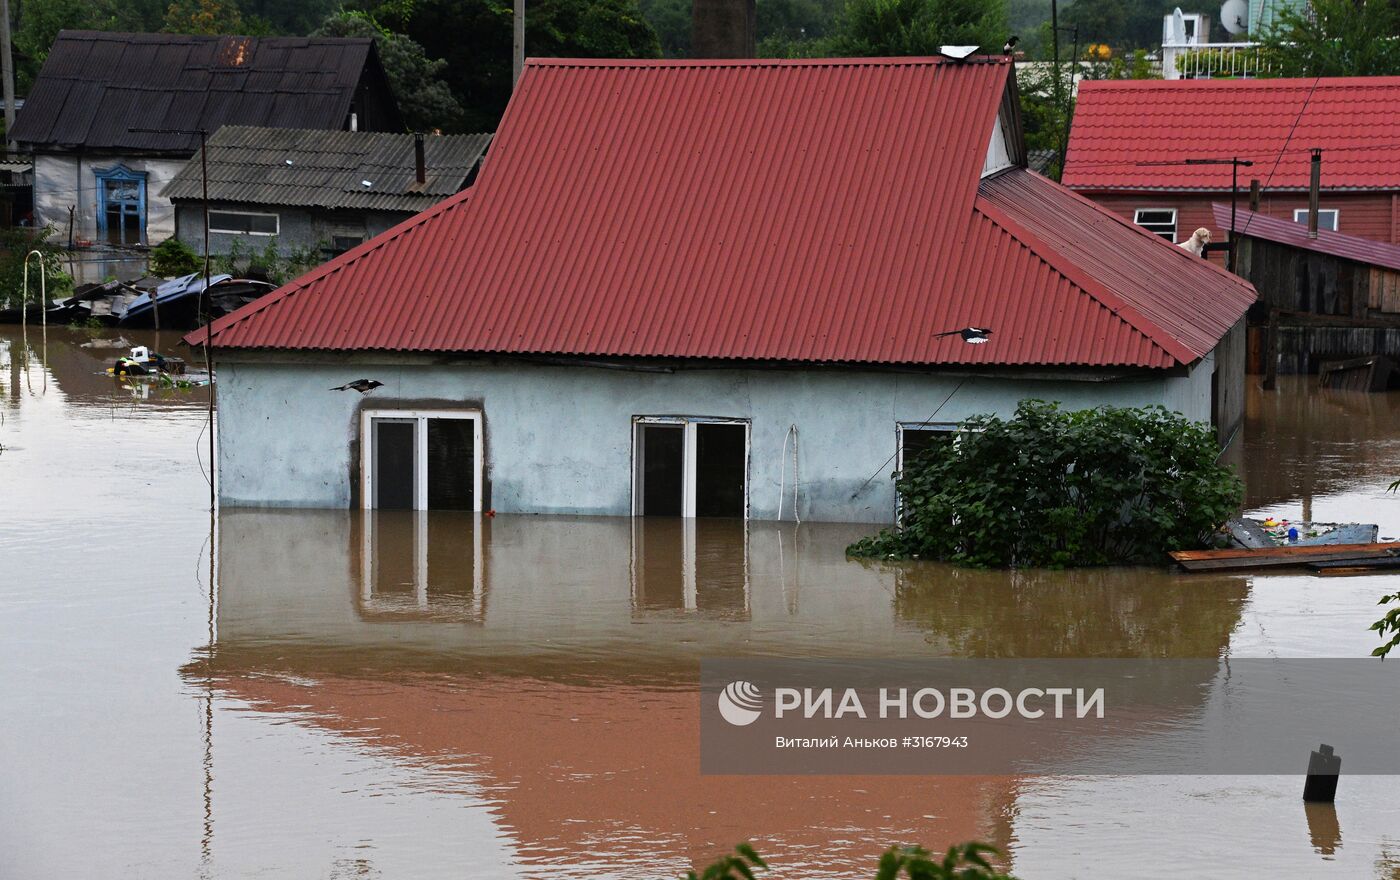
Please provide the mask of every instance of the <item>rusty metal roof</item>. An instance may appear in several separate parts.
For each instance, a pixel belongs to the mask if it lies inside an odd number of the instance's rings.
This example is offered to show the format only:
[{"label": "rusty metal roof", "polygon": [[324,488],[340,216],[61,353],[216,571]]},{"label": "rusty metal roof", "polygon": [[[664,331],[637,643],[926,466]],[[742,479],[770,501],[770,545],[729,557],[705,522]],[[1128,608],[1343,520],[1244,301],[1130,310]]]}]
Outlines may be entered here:
[{"label": "rusty metal roof", "polygon": [[[1234,224],[1238,234],[1285,244],[1296,248],[1328,254],[1366,265],[1377,266],[1400,271],[1400,246],[1319,228],[1316,239],[1309,237],[1307,225],[1238,208]],[[1231,209],[1228,204],[1213,203],[1212,208],[1216,223],[1221,229],[1230,229]]]},{"label": "rusty metal roof", "polygon": [[[27,149],[111,149],[131,152],[192,153],[197,146],[197,135],[131,132],[132,128],[214,131],[225,124],[342,129],[365,71],[382,80],[384,75],[369,38],[267,37],[116,33],[66,30],[59,33],[17,119],[11,136]],[[365,120],[365,128],[402,129],[399,119]]]},{"label": "rusty metal roof", "polygon": [[[490,134],[424,136],[425,183],[419,186],[415,177],[414,134],[223,126],[208,141],[209,197],[211,201],[334,209],[348,208],[416,213],[461,190],[489,143]],[[161,196],[172,201],[202,199],[201,164],[197,155],[162,189]]]},{"label": "rusty metal roof", "polygon": [[1247,188],[1250,177],[1257,177],[1272,190],[1305,190],[1309,187],[1311,147],[1323,148],[1322,187],[1328,190],[1400,190],[1400,76],[1351,78],[1086,81],[1080,84],[1062,178],[1064,185],[1087,191],[1205,190],[1228,191],[1232,182],[1230,165],[1184,165],[1186,158],[1240,158],[1254,161],[1254,167],[1240,173],[1240,185]]},{"label": "rusty metal roof", "polygon": [[[1206,353],[1253,299],[1252,288],[1049,182],[1018,169],[981,183],[980,174],[1010,68],[1002,58],[961,63],[922,58],[788,61],[530,61],[473,187],[213,325],[221,347],[549,354],[901,364],[1085,365],[1163,368],[1192,361]],[[975,347],[937,333],[969,326],[992,328],[991,342]]]}]

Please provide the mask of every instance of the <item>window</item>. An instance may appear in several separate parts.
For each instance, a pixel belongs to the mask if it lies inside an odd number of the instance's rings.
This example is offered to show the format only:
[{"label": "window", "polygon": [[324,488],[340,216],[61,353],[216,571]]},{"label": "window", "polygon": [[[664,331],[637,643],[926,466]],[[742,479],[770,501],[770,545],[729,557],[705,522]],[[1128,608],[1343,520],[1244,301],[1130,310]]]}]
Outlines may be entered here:
[{"label": "window", "polygon": [[914,460],[921,452],[937,444],[946,444],[955,442],[959,428],[955,423],[901,423],[898,427],[898,454],[897,469],[902,471],[906,462]]},{"label": "window", "polygon": [[[1339,209],[1319,209],[1318,216],[1318,230],[1338,231],[1339,225]],[[1293,218],[1295,222],[1305,225],[1309,222],[1308,209],[1294,209]]]},{"label": "window", "polygon": [[224,211],[210,211],[209,216],[210,231],[217,233],[257,235],[277,235],[279,231],[279,214]]},{"label": "window", "polygon": [[676,417],[636,417],[633,424],[633,513],[640,516],[725,517],[746,517],[749,423],[743,420]]},{"label": "window", "polygon": [[1170,242],[1175,243],[1177,232],[1177,209],[1136,209],[1134,219],[1134,223],[1164,238]]},{"label": "window", "polygon": [[146,173],[134,172],[122,165],[95,171],[98,209],[97,215],[99,239],[109,244],[122,245],[142,244],[145,240],[146,200]]},{"label": "window", "polygon": [[362,413],[361,436],[362,506],[370,509],[434,509],[480,511],[483,450],[480,412],[472,411],[421,411],[371,410]]}]

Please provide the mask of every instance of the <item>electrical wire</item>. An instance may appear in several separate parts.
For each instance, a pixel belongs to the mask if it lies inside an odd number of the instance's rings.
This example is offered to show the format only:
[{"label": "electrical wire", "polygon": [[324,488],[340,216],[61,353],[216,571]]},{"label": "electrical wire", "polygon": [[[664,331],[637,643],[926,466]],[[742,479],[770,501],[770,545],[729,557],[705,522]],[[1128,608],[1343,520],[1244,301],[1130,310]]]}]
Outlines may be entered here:
[{"label": "electrical wire", "polygon": [[[921,423],[914,425],[909,429],[918,430],[927,427],[942,409],[971,377],[964,377],[949,393],[928,418]],[[849,500],[853,500],[861,494],[865,489],[899,455],[899,448],[897,447],[894,453],[852,493]]]}]

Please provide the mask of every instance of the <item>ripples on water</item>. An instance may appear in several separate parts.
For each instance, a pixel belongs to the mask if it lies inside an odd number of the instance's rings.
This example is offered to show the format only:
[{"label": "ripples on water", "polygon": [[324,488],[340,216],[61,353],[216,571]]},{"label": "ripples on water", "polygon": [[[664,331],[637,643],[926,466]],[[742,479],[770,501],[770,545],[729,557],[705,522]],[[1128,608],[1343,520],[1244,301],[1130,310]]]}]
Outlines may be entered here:
[{"label": "ripples on water", "polygon": [[[1008,573],[846,562],[841,551],[862,526],[625,520],[303,511],[224,511],[218,527],[216,604],[209,604],[207,490],[197,462],[205,427],[204,392],[142,391],[99,374],[114,353],[77,347],[87,336],[55,329],[45,351],[0,328],[0,630],[0,816],[0,876],[670,877],[742,839],[753,839],[787,877],[868,876],[878,850],[890,842],[994,841],[1023,878],[1191,876],[1400,876],[1400,816],[1387,779],[1344,777],[1336,811],[1304,809],[1295,777],[1011,778],[732,778],[699,776],[694,680],[701,656],[1091,657],[1361,656],[1385,578],[1187,577],[1156,569]],[[1382,490],[1400,471],[1400,400],[1394,395],[1324,395],[1293,381],[1275,395],[1252,394],[1243,448],[1232,453],[1248,477],[1250,507],[1284,515],[1377,521],[1388,535],[1400,532],[1400,503]]]}]

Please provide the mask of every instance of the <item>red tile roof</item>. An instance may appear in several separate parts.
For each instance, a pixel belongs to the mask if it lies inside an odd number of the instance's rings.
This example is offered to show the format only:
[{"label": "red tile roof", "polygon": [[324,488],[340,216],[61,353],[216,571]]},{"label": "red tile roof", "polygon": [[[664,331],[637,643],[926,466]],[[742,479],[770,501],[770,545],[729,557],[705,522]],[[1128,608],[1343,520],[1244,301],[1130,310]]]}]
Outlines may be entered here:
[{"label": "red tile roof", "polygon": [[1145,162],[1176,162],[1189,157],[1252,159],[1255,167],[1241,170],[1240,187],[1247,187],[1251,176],[1267,182],[1268,189],[1306,189],[1309,184],[1309,154],[1311,147],[1323,148],[1322,187],[1331,190],[1400,190],[1400,77],[1143,81],[1086,81],[1080,85],[1062,183],[1081,190],[1229,190],[1230,166],[1140,165]]},{"label": "red tile roof", "polygon": [[[530,61],[471,191],[460,194],[214,324],[216,347],[411,351],[924,364],[985,364],[1168,367],[1202,357],[1253,301],[1253,288],[1041,178],[1017,169],[978,184],[1010,66],[1000,59],[957,64],[933,59],[853,59],[825,61]],[[971,326],[992,328],[991,342],[977,347],[934,333]]]},{"label": "red tile roof", "polygon": [[[1235,227],[1239,234],[1280,243],[1306,250],[1329,254],[1359,263],[1400,271],[1400,246],[1321,229],[1315,239],[1309,238],[1307,223],[1300,223],[1239,209],[1235,221]],[[1230,227],[1230,205],[1217,203],[1212,205],[1215,222],[1222,230]]]}]

